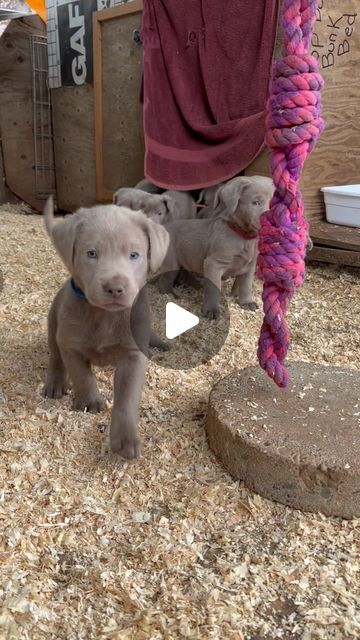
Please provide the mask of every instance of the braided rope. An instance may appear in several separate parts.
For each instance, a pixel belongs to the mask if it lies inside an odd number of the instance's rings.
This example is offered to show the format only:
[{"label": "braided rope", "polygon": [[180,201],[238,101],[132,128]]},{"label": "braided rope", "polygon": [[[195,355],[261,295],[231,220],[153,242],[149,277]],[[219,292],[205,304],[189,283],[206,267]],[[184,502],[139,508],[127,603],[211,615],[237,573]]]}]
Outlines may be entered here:
[{"label": "braided rope", "polygon": [[289,332],[285,316],[288,305],[296,289],[302,285],[305,273],[304,263],[308,233],[308,224],[304,214],[303,200],[298,186],[305,160],[313,148],[324,126],[321,116],[321,91],[324,81],[318,72],[317,61],[308,52],[316,14],[317,0],[283,0],[283,22],[284,44],[283,58],[274,63],[271,91],[267,106],[267,130],[265,141],[271,152],[271,168],[275,189],[270,210],[262,215],[259,239],[259,253],[257,266],[258,276],[264,283],[262,296],[264,313],[258,348],[258,357],[260,365],[280,388],[289,384],[289,375],[284,363],[290,343]]}]

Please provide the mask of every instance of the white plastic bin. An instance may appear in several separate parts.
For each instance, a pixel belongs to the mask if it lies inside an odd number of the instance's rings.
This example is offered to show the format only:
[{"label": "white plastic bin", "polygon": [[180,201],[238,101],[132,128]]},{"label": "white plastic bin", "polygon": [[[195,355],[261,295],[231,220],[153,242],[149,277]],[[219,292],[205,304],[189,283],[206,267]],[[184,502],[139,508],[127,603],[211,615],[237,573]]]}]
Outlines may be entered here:
[{"label": "white plastic bin", "polygon": [[360,227],[360,184],[351,185],[327,187],[320,188],[324,195],[326,210],[326,218],[328,222],[341,225],[356,227]]}]

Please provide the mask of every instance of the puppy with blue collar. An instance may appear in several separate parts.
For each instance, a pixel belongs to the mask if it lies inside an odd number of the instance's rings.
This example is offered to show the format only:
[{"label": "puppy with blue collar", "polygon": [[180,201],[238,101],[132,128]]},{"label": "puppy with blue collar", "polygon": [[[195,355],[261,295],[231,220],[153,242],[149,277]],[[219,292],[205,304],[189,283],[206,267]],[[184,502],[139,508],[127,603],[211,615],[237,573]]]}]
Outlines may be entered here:
[{"label": "puppy with blue collar", "polygon": [[[55,296],[48,317],[48,342],[50,357],[47,379],[43,391],[44,397],[59,398],[66,392],[69,377],[73,390],[73,406],[75,410],[97,412],[104,408],[105,402],[98,389],[92,366],[114,366],[114,396],[110,433],[110,444],[113,451],[128,459],[137,457],[141,449],[138,429],[139,407],[147,365],[147,351],[152,338],[145,286],[149,272],[156,273],[164,260],[169,244],[169,237],[165,228],[148,219],[143,213],[112,205],[102,205],[86,209],[82,208],[60,220],[54,218],[53,199],[49,198],[44,209],[45,223],[48,234],[71,277]],[[136,341],[133,330],[136,325]]]}]

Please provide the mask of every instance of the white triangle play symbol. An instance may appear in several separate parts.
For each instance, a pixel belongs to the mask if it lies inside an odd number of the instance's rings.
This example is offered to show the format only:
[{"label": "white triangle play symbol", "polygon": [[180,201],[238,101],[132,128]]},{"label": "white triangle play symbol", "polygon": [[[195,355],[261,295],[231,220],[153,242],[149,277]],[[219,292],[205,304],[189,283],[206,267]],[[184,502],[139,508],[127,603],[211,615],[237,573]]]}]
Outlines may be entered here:
[{"label": "white triangle play symbol", "polygon": [[166,304],[166,338],[171,340],[199,324],[199,318],[195,315],[174,303],[170,302]]}]

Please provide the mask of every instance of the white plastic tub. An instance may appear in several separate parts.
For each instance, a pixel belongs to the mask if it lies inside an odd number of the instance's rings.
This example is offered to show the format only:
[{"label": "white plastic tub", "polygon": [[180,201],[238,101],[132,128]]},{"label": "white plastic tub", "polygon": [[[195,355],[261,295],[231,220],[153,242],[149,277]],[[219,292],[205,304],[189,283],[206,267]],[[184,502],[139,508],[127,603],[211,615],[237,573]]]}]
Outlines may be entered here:
[{"label": "white plastic tub", "polygon": [[360,227],[360,184],[328,187],[323,187],[321,190],[324,194],[327,221],[331,223],[355,227]]}]

